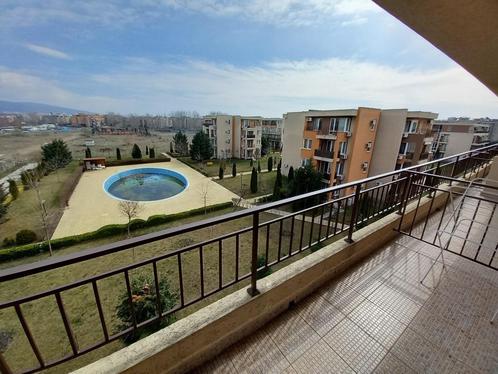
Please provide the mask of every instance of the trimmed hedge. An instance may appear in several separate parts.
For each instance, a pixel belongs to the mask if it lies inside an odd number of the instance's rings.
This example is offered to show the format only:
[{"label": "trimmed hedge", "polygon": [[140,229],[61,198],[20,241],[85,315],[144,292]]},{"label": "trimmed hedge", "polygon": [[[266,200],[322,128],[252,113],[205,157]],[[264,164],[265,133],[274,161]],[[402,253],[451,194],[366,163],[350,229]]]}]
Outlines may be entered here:
[{"label": "trimmed hedge", "polygon": [[[102,227],[95,231],[77,235],[51,240],[51,245],[53,250],[60,249],[84,242],[113,236],[126,234],[127,230],[127,224],[110,224]],[[130,227],[131,231],[143,228],[152,227],[177,220],[194,216],[204,213],[204,207],[174,214],[164,215],[156,215],[150,216],[147,220],[139,219],[135,219],[131,221]],[[44,242],[34,243],[10,248],[0,249],[0,261],[6,261],[36,255],[48,251],[48,242]],[[212,205],[206,208],[211,212],[228,208],[234,205],[230,202]]]},{"label": "trimmed hedge", "polygon": [[170,162],[172,158],[162,156],[161,157],[150,159],[140,159],[118,160],[112,160],[106,161],[106,165],[109,166],[121,166],[125,165],[146,164],[151,163],[166,162]]}]

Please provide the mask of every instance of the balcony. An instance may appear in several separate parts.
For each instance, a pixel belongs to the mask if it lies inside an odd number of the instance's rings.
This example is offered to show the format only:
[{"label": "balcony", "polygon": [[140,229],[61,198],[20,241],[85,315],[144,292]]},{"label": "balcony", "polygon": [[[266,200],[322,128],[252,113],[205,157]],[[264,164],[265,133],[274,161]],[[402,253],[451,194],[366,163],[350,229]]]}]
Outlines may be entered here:
[{"label": "balcony", "polygon": [[[27,372],[60,365],[61,372],[75,369],[77,362],[64,363],[81,356],[93,354],[106,345],[104,356],[114,349],[123,349],[85,368],[83,372],[133,371],[138,372],[185,372],[200,365],[200,371],[263,372],[297,371],[320,372],[348,371],[367,372],[454,372],[469,368],[477,372],[494,372],[498,355],[498,329],[488,322],[498,306],[498,260],[477,246],[464,248],[459,243],[445,251],[443,260],[435,246],[435,231],[449,214],[446,210],[450,188],[457,192],[471,179],[487,171],[498,146],[491,146],[417,166],[329,188],[130,239],[25,265],[0,269],[0,282],[4,290],[11,290],[0,302],[1,319],[14,327],[13,344],[0,355],[1,372]],[[142,297],[161,300],[155,293],[155,286],[166,279],[177,297],[172,305],[157,302],[156,311],[143,320],[138,320],[134,311],[136,299]],[[164,320],[173,315],[178,321],[127,347],[118,344],[118,339]],[[112,322],[118,294],[124,294],[133,317],[125,327]],[[150,274],[152,281],[142,295],[132,294],[130,286],[140,272]],[[489,243],[488,231],[469,226],[465,231],[480,243]],[[478,198],[480,207],[470,213],[491,221],[484,211],[492,203]],[[58,325],[50,334],[43,334],[42,318]],[[110,259],[117,263],[111,269],[102,268],[103,259]],[[50,289],[41,288],[37,281],[42,278],[50,280]],[[185,234],[190,237],[197,232],[201,240],[183,240]],[[90,331],[97,332],[92,341],[85,334]],[[64,269],[70,278],[60,277]],[[420,284],[426,271],[430,275]],[[110,281],[112,288],[103,288]]]},{"label": "balcony", "polygon": [[246,138],[249,139],[253,139],[255,138],[255,134],[251,133],[247,133],[249,134],[246,134]]},{"label": "balcony", "polygon": [[317,149],[314,152],[314,156],[330,160],[333,160],[334,158],[334,151],[332,150],[333,151]]},{"label": "balcony", "polygon": [[423,152],[425,153],[421,153],[419,159],[420,160],[427,160],[429,157],[429,153],[427,152]]}]

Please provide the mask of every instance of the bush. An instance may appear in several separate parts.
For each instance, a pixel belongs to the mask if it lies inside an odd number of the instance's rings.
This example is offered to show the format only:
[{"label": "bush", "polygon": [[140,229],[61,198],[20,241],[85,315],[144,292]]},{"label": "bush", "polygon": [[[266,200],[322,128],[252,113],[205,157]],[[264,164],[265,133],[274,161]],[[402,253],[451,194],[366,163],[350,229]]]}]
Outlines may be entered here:
[{"label": "bush", "polygon": [[273,159],[270,155],[270,157],[268,157],[267,164],[267,168],[269,172],[271,172],[273,168]]},{"label": "bush", "polygon": [[232,167],[232,176],[235,177],[236,177],[237,172],[236,168],[236,164],[237,163],[233,162]]},{"label": "bush", "polygon": [[3,239],[3,247],[10,247],[15,245],[16,243],[15,239],[6,237],[6,238]]},{"label": "bush", "polygon": [[15,241],[17,245],[22,245],[32,243],[36,241],[37,237],[36,233],[31,230],[30,230],[24,229],[26,230],[20,230],[20,231],[16,233],[16,237]]},{"label": "bush", "polygon": [[[121,321],[120,330],[126,329],[133,325],[133,316],[138,324],[153,318],[158,315],[157,305],[158,307],[156,288],[154,278],[150,275],[141,274],[136,277],[132,278],[130,283],[132,296],[131,295],[132,305],[130,305],[129,296],[127,291],[123,292],[120,297],[120,302],[116,309],[117,316]],[[168,315],[157,321],[138,330],[130,332],[123,337],[123,341],[127,344],[132,343],[172,323],[175,319],[174,315]],[[172,309],[177,304],[178,296],[171,291],[168,281],[164,278],[160,278],[158,282],[159,288],[160,308],[163,313]]]},{"label": "bush", "polygon": [[150,159],[154,159],[155,157],[155,150],[154,148],[150,148],[149,153],[149,157]]},{"label": "bush", "polygon": [[258,189],[258,187],[257,180],[258,176],[256,171],[254,167],[252,170],[250,182],[250,189],[252,193],[256,193]]},{"label": "bush", "polygon": [[138,145],[136,144],[134,144],[132,149],[132,153],[131,154],[133,159],[140,159],[142,158],[142,154],[140,149]]},{"label": "bush", "polygon": [[116,148],[116,158],[117,160],[121,160],[121,155],[120,148]]},{"label": "bush", "polygon": [[222,166],[220,166],[219,169],[219,179],[222,180],[224,176],[224,170]]},{"label": "bush", "polygon": [[50,143],[46,144],[41,147],[42,151],[42,164],[44,165],[44,169],[47,169],[47,167],[52,170],[64,167],[72,160],[72,155],[64,141],[60,139],[55,139]]},{"label": "bush", "polygon": [[[82,234],[55,239],[50,242],[53,250],[64,248],[80,243],[113,236],[124,235],[127,231],[127,224],[110,224],[102,227],[95,231]],[[0,262],[36,255],[48,251],[48,242],[38,242],[0,250]],[[151,216],[146,221],[138,219],[132,221],[134,229],[146,227],[151,227],[200,214],[204,214],[204,207],[170,215],[157,215]],[[234,205],[230,202],[211,205],[207,210],[214,211],[225,209]],[[9,245],[15,245],[13,238]]]},{"label": "bush", "polygon": [[16,200],[19,194],[19,191],[17,185],[15,181],[11,179],[9,179],[8,182],[8,186],[9,192],[12,198],[12,200]]},{"label": "bush", "polygon": [[266,265],[266,257],[263,255],[259,255],[257,259],[257,268],[259,269],[257,272],[257,279],[260,279],[265,277],[271,274],[272,272],[271,268],[267,266]]}]

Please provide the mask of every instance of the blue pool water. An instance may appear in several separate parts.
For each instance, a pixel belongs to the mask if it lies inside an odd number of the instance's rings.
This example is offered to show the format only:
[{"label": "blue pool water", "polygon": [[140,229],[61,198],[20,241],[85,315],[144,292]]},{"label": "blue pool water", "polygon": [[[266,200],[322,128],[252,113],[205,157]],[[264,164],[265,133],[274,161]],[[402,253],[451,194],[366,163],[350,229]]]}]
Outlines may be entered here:
[{"label": "blue pool water", "polygon": [[139,201],[150,201],[159,200],[171,197],[183,191],[188,185],[188,181],[182,174],[168,169],[158,168],[140,168],[138,169],[132,169],[117,173],[108,178],[104,183],[104,188],[107,193],[114,197],[122,200]]}]

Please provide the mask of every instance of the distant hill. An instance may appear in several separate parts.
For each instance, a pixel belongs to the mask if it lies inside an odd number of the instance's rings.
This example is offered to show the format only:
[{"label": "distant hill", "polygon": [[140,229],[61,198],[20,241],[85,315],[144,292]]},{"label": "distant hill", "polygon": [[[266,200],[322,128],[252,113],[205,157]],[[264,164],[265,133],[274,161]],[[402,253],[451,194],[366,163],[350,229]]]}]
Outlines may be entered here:
[{"label": "distant hill", "polygon": [[89,113],[84,111],[75,109],[63,107],[40,103],[26,102],[21,102],[1,101],[0,99],[0,113],[65,113],[69,114],[82,113]]}]

